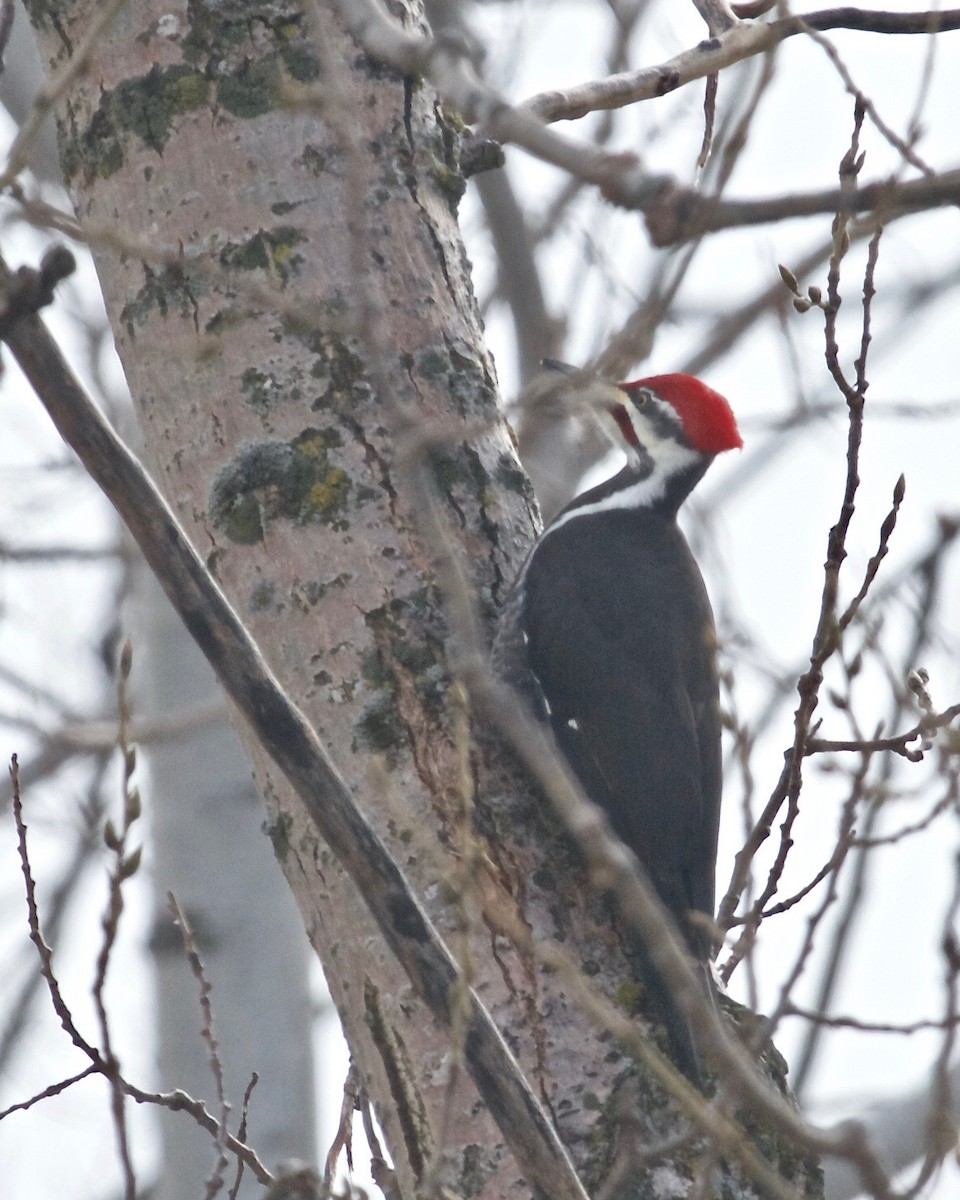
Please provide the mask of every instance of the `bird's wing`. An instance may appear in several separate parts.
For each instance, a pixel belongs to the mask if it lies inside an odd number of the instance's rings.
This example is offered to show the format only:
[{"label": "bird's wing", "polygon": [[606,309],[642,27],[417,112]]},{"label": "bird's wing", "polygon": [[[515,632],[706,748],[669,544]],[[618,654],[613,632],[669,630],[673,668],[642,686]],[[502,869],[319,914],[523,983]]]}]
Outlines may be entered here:
[{"label": "bird's wing", "polygon": [[[613,573],[586,578],[577,568],[578,539],[557,537],[548,557],[536,555],[526,580],[524,624],[528,662],[549,707],[550,720],[559,743],[589,796],[604,808],[616,832],[641,859],[663,899],[679,917],[691,907],[712,914],[717,811],[719,807],[719,736],[710,611],[697,570],[681,540],[682,553],[661,558],[646,584],[641,573],[626,594]],[[664,606],[664,595],[679,599],[683,612]]]}]

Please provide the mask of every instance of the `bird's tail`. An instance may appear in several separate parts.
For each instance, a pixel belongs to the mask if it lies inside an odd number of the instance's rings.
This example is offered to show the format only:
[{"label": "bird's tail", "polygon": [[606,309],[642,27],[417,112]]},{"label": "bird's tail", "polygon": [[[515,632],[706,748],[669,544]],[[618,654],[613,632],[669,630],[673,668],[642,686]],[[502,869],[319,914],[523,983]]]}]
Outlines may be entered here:
[{"label": "bird's tail", "polygon": [[[706,1077],[694,1030],[677,1002],[672,989],[654,963],[647,948],[640,938],[632,935],[629,940],[628,955],[648,998],[649,1016],[666,1030],[669,1043],[669,1057],[680,1072],[700,1091],[704,1090]],[[710,966],[708,962],[700,960],[695,963],[697,976],[712,1004],[716,1003]]]}]

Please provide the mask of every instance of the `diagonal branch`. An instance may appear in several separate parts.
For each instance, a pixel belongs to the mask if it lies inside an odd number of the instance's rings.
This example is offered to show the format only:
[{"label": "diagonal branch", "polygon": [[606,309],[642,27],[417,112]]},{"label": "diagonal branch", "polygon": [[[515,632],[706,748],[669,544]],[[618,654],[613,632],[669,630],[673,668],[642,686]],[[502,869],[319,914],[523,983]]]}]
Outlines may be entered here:
[{"label": "diagonal branch", "polygon": [[[365,899],[387,943],[438,1022],[449,1029],[454,1005],[467,997],[465,1057],[475,1084],[530,1182],[553,1200],[586,1200],[586,1195],[566,1152],[490,1016],[474,992],[463,987],[455,961],[420,906],[404,876],[353,801],[349,791],[301,712],[288,699],[240,620],[194,550],[159,491],[74,378],[55,343],[37,316],[27,316],[9,326],[4,338],[58,430],[120,514],[168,596],[230,696],[297,793],[319,830]],[[0,289],[9,285],[12,273],[0,259]]]},{"label": "diagonal branch", "polygon": [[572,88],[539,93],[525,101],[521,107],[548,122],[578,119],[593,111],[621,107],[661,96],[687,84],[716,73],[724,68],[769,50],[791,37],[801,34],[841,29],[900,35],[934,34],[960,29],[960,10],[915,13],[871,12],[851,7],[842,7],[799,16],[789,16],[767,23],[737,22],[718,36],[702,42],[659,64],[594,80]]}]

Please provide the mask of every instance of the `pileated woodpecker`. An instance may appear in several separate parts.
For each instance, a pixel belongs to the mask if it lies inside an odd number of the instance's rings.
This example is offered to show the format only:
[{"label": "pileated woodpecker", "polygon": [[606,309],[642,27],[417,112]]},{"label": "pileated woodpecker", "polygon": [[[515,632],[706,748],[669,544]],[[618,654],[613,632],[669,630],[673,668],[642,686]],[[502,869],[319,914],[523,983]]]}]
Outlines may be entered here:
[{"label": "pileated woodpecker", "polygon": [[[536,543],[507,600],[494,648],[493,667],[523,695],[537,717],[548,724],[587,796],[602,808],[616,833],[635,854],[705,974],[713,953],[712,938],[695,914],[714,917],[716,852],[721,789],[721,740],[714,621],[702,577],[676,520],[679,508],[719,452],[743,445],[729,402],[698,379],[682,374],[660,375],[616,385],[601,385],[575,369],[549,362],[589,388],[628,462],[613,478],[578,496],[554,518]],[[677,1064],[698,1083],[702,1077],[690,1030],[640,943],[631,943],[654,1006],[669,1032]]]}]

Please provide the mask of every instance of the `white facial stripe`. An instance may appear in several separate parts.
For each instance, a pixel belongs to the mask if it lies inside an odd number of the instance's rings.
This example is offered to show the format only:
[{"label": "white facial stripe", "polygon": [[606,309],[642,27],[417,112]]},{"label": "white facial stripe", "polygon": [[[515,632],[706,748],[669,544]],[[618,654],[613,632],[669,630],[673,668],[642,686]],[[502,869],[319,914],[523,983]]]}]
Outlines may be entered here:
[{"label": "white facial stripe", "polygon": [[644,444],[653,462],[653,468],[649,476],[625,488],[596,501],[573,509],[561,516],[543,532],[545,537],[576,518],[613,510],[627,510],[650,506],[663,497],[669,479],[687,467],[692,465],[701,457],[698,452],[669,438],[657,438],[650,428],[648,422],[643,422]]},{"label": "white facial stripe", "polygon": [[636,437],[641,446],[648,447],[652,453],[655,446],[660,444],[661,440],[649,416],[654,408],[660,420],[656,423],[662,428],[664,423],[670,428],[674,429],[678,435],[682,435],[683,427],[677,411],[667,402],[648,389],[642,389],[647,399],[640,409],[632,398],[628,398],[624,406],[635,432]]}]

